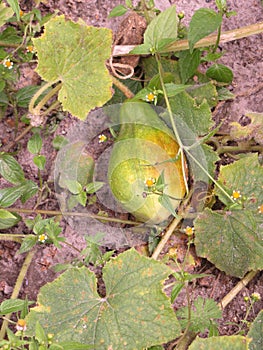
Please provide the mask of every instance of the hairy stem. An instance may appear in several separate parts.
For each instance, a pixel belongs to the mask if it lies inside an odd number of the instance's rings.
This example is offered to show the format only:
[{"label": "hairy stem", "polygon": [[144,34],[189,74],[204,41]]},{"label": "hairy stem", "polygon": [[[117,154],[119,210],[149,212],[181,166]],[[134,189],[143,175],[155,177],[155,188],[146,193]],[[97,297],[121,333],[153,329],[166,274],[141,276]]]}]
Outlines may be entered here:
[{"label": "hairy stem", "polygon": [[123,220],[115,218],[107,217],[100,215],[93,214],[89,213],[73,212],[64,212],[52,210],[25,209],[21,208],[5,208],[10,212],[20,213],[29,214],[33,214],[33,213],[46,215],[55,216],[61,215],[62,216],[69,216],[84,217],[88,217],[100,220],[119,223],[127,224],[132,225],[140,225],[143,223],[127,220]]},{"label": "hairy stem", "polygon": [[[11,299],[16,299],[18,296],[23,283],[25,277],[32,260],[34,256],[35,251],[33,248],[27,255],[24,262],[17,279],[16,282],[14,289],[10,298]],[[0,339],[4,339],[8,325],[8,321],[10,320],[11,314],[9,314],[5,316],[5,320],[3,322],[0,332]]]}]

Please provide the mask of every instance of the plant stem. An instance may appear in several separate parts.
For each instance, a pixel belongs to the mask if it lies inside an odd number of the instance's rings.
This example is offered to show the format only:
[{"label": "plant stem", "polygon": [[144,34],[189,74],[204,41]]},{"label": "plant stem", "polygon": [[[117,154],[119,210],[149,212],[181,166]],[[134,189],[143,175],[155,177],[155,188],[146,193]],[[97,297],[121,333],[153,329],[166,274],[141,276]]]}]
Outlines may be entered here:
[{"label": "plant stem", "polygon": [[[17,278],[15,286],[11,296],[10,299],[16,299],[18,296],[23,283],[25,277],[32,260],[34,256],[35,251],[33,248],[27,255],[24,261],[23,265]],[[5,316],[5,320],[3,322],[0,332],[0,339],[4,339],[6,332],[6,330],[8,326],[8,322],[11,316],[11,314],[9,314]]]},{"label": "plant stem", "polygon": [[23,238],[26,236],[22,234],[8,234],[0,233],[0,241],[11,241],[19,243],[21,243]]},{"label": "plant stem", "polygon": [[176,141],[177,141],[179,146],[179,150],[177,156],[181,155],[181,165],[184,182],[186,190],[187,195],[189,191],[188,186],[186,171],[185,163],[185,159],[183,149],[184,151],[184,146],[181,141],[174,119],[169,100],[166,90],[163,78],[163,71],[160,58],[158,54],[156,54],[155,56],[158,65],[158,69],[161,85],[163,92],[166,105],[170,119],[171,124],[175,135]]},{"label": "plant stem", "polygon": [[64,212],[52,210],[39,210],[35,209],[29,210],[31,209],[15,208],[7,208],[5,209],[12,213],[13,212],[28,214],[33,214],[33,213],[46,215],[55,216],[61,215],[62,216],[70,216],[83,217],[87,217],[94,218],[94,219],[106,221],[120,223],[132,225],[142,225],[142,223],[129,220],[123,220],[115,218],[107,217],[100,215],[93,214],[89,213],[73,212]]},{"label": "plant stem", "polygon": [[39,114],[41,109],[49,99],[53,96],[58,92],[62,85],[62,83],[57,84],[56,86],[49,91],[37,105],[38,106],[34,107],[35,104],[37,99],[49,88],[56,83],[56,81],[54,82],[49,82],[43,85],[35,94],[32,98],[29,104],[29,113],[38,115]]},{"label": "plant stem", "polygon": [[[259,22],[254,24],[228,31],[222,33],[220,39],[220,44],[224,43],[247,37],[252,35],[259,34],[263,32],[263,22]],[[188,40],[178,40],[168,46],[164,48],[164,52],[175,52],[189,49],[189,45]],[[113,56],[122,56],[129,55],[129,52],[134,49],[137,45],[118,45],[114,47]],[[215,35],[210,35],[202,39],[195,44],[194,47],[197,48],[205,47],[215,45],[217,38],[217,34],[213,34]]]},{"label": "plant stem", "polygon": [[18,142],[28,133],[30,132],[33,127],[34,126],[30,125],[29,126],[25,128],[21,134],[17,137],[16,136],[15,140],[10,143],[4,148],[4,152],[7,152]]},{"label": "plant stem", "polygon": [[250,271],[242,280],[238,282],[236,286],[222,299],[220,303],[218,303],[219,308],[223,310],[236,296],[256,275],[259,272],[257,271]]},{"label": "plant stem", "polygon": [[157,260],[160,254],[163,249],[176,228],[183,218],[181,217],[177,218],[175,218],[171,223],[166,231],[166,232],[157,246],[152,255],[151,258]]},{"label": "plant stem", "polygon": [[249,145],[245,144],[247,145],[233,146],[224,146],[217,148],[216,152],[219,154],[228,153],[234,153],[253,152],[259,152],[263,153],[263,146],[259,145]]},{"label": "plant stem", "polygon": [[134,95],[130,89],[116,78],[113,76],[111,76],[113,83],[128,99],[129,97],[129,99],[134,97]]},{"label": "plant stem", "polygon": [[219,45],[221,33],[222,25],[220,25],[218,29],[217,37],[216,42],[212,51],[214,53],[215,53]]}]

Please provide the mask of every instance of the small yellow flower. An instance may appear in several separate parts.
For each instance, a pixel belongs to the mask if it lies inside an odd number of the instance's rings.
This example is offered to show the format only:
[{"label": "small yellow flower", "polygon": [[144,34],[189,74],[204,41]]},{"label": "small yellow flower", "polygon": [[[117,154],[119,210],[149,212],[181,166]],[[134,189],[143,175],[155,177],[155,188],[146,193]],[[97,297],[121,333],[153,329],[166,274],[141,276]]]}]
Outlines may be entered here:
[{"label": "small yellow flower", "polygon": [[262,203],[259,207],[258,205],[258,212],[259,214],[263,214],[263,205]]},{"label": "small yellow flower", "polygon": [[25,331],[26,329],[26,321],[23,319],[18,319],[17,324],[16,322],[16,327],[17,331]]},{"label": "small yellow flower", "polygon": [[257,301],[261,300],[261,297],[259,293],[257,292],[255,292],[251,294],[251,299],[256,302]]},{"label": "small yellow flower", "polygon": [[97,137],[99,138],[99,143],[103,143],[103,142],[107,141],[107,137],[103,134],[101,134]]},{"label": "small yellow flower", "polygon": [[187,226],[184,230],[185,234],[189,236],[192,236],[194,233],[194,227]]},{"label": "small yellow flower", "polygon": [[145,98],[147,102],[154,102],[156,99],[156,95],[152,92],[151,92],[147,94]]},{"label": "small yellow flower", "polygon": [[32,45],[28,45],[26,48],[26,52],[29,53],[34,53],[34,46]]},{"label": "small yellow flower", "polygon": [[236,200],[241,198],[243,196],[241,195],[239,190],[234,190],[232,193],[231,198],[236,201]]},{"label": "small yellow flower", "polygon": [[21,18],[24,14],[24,11],[20,10],[19,13]]},{"label": "small yellow flower", "polygon": [[146,179],[144,183],[145,183],[145,184],[149,189],[149,187],[153,187],[156,182],[156,179],[154,178],[149,178],[147,179]]},{"label": "small yellow flower", "polygon": [[48,238],[47,235],[43,234],[41,234],[40,236],[39,234],[38,241],[41,243],[45,243],[45,242],[47,239]]},{"label": "small yellow flower", "polygon": [[4,59],[2,63],[3,64],[5,68],[12,69],[13,67],[13,62],[8,58],[6,59]]}]

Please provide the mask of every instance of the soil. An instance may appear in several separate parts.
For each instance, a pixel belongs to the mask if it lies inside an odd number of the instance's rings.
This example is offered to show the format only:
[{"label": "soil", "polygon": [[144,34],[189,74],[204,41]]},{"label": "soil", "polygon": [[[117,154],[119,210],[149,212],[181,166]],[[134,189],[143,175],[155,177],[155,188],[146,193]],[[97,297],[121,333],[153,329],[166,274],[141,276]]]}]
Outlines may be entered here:
[{"label": "soil", "polygon": [[[262,95],[263,86],[262,39],[262,34],[238,40],[222,45],[222,49],[225,53],[221,61],[229,66],[234,71],[234,79],[230,88],[236,97],[232,100],[220,103],[212,114],[216,122],[223,120],[222,131],[227,132],[232,121],[242,122],[248,111],[263,112]],[[65,263],[77,256],[74,249],[62,244],[62,248],[58,249],[53,246],[38,245],[34,257],[19,295],[20,299],[27,296],[29,300],[36,300],[39,288],[57,276],[52,267],[58,263]],[[119,0],[110,1],[96,0],[51,0],[42,2],[40,9],[45,13],[57,11],[74,20],[81,18],[89,25],[109,27],[116,32],[121,19],[108,19],[107,17],[111,9],[125,1]],[[189,266],[189,271],[196,273],[208,273],[210,277],[205,277],[190,285],[193,297],[212,297],[218,303],[236,285],[239,280],[219,271],[210,263],[204,259],[196,259],[195,265]],[[259,272],[256,276],[234,299],[224,310],[219,329],[221,335],[235,334],[238,330],[237,324],[241,325],[246,313],[246,303],[243,298],[257,291],[261,296],[261,301],[257,302],[249,315],[248,321],[252,321],[263,306],[263,273]],[[18,254],[19,244],[12,242],[0,241],[0,302],[10,297],[21,267],[25,258],[25,254]],[[225,20],[223,30],[228,30],[258,22],[263,21],[263,8],[260,0],[228,0],[229,8],[236,11],[237,15]],[[51,191],[48,199],[42,201],[38,208],[46,210],[60,210],[53,185],[53,177],[57,154],[51,144],[54,135],[45,139],[43,147],[43,153],[47,158],[46,168],[43,175],[44,181],[48,181]],[[84,229],[79,222],[64,219],[62,223],[63,227],[63,232],[68,242],[73,244],[79,249],[84,248],[83,230],[97,232],[98,228],[94,223],[85,222]],[[155,0],[156,7],[162,10],[175,3],[178,11],[185,11],[185,23],[188,23],[191,16],[195,10],[201,7],[207,7],[214,8],[214,1],[196,0]],[[27,178],[38,181],[37,171],[32,162],[32,156],[28,151],[26,147],[28,135],[20,142],[20,149],[16,157],[26,173]],[[1,120],[0,136],[3,148],[15,137],[13,115]],[[79,121],[68,115],[62,117],[55,134],[69,136],[75,126],[79,127]],[[180,247],[183,257],[186,238],[182,235],[172,237],[162,255],[163,257],[175,244]],[[119,242],[114,247],[117,253],[129,245],[136,245],[138,250],[143,250],[144,242],[141,238],[130,243],[129,238],[125,237],[126,241]],[[28,230],[22,222],[17,227],[6,231],[12,233],[27,234]],[[31,67],[26,67],[24,78],[30,84],[37,78],[32,72]],[[174,306],[175,310],[186,303],[185,293],[181,293]],[[21,1],[21,8],[25,11],[31,9],[34,5],[34,1]],[[109,233],[116,235],[123,228],[116,226],[109,229]],[[26,202],[26,208],[33,208],[36,204],[34,200]],[[4,180],[0,179],[1,188],[6,186]],[[58,116],[51,118],[53,124],[57,122]],[[19,125],[20,130],[23,125]]]}]

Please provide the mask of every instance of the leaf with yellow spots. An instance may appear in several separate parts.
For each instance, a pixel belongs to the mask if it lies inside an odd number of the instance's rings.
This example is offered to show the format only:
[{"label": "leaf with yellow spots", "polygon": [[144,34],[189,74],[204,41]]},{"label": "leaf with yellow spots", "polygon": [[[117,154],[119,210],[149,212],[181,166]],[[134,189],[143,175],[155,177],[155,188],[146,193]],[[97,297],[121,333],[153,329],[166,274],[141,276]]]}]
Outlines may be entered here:
[{"label": "leaf with yellow spots", "polygon": [[61,342],[72,341],[93,346],[98,350],[112,349],[117,350],[129,350],[146,348],[172,340],[180,335],[180,326],[168,298],[162,290],[162,283],[171,273],[171,269],[159,262],[141,255],[132,248],[109,261],[103,269],[103,278],[106,290],[106,296],[100,296],[97,291],[97,281],[95,275],[85,267],[69,269],[54,281],[42,287],[38,296],[38,307],[31,309],[27,319],[27,334],[32,336],[37,319],[46,332],[55,334],[55,340]]},{"label": "leaf with yellow spots", "polygon": [[88,112],[92,109],[104,105],[111,97],[111,91],[112,81],[109,73],[105,65],[105,61],[110,57],[111,53],[112,35],[110,30],[106,28],[99,28],[85,25],[84,23],[76,23],[69,20],[65,20],[64,16],[58,16],[53,18],[45,24],[45,30],[41,37],[32,40],[38,56],[38,65],[36,71],[44,80],[51,83],[61,82],[62,86],[58,94],[58,99],[62,104],[64,110],[83,120],[87,117]]},{"label": "leaf with yellow spots", "polygon": [[229,198],[217,187],[215,191],[219,198],[226,206],[226,211],[213,211],[207,208],[195,221],[195,243],[197,254],[202,257],[204,257],[216,265],[216,267],[230,275],[238,277],[243,277],[245,273],[251,270],[259,270],[263,269],[263,208],[262,204],[263,192],[262,178],[263,176],[263,167],[259,164],[257,155],[253,154],[240,159],[234,163],[221,167],[219,178],[219,183],[229,195]]}]

